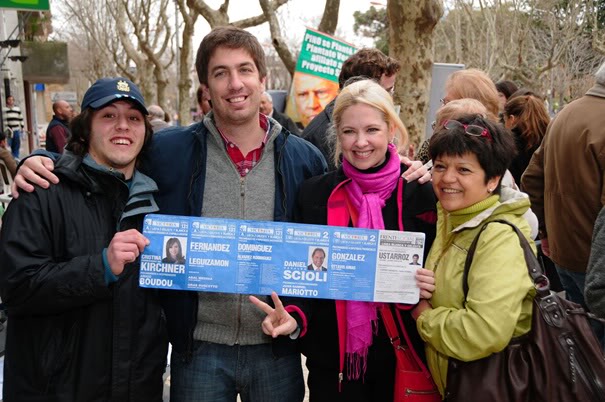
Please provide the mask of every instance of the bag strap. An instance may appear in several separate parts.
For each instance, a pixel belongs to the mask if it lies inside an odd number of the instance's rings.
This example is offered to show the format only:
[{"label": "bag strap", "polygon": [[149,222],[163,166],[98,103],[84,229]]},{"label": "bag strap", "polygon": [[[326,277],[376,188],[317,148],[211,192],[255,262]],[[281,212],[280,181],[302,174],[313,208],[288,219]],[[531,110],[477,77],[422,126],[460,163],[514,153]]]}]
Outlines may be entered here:
[{"label": "bag strap", "polygon": [[469,249],[465,263],[463,275],[463,281],[464,299],[466,300],[468,292],[468,275],[472,261],[480,235],[489,223],[496,222],[511,226],[517,235],[519,239],[520,244],[523,249],[528,272],[533,281],[537,293],[534,299],[542,313],[543,318],[549,326],[563,327],[566,323],[563,317],[567,314],[578,314],[586,316],[587,318],[605,323],[605,320],[597,317],[593,314],[586,311],[582,308],[570,310],[563,307],[557,296],[551,297],[550,282],[543,272],[542,266],[534,254],[527,240],[520,230],[513,224],[505,220],[493,220],[484,224],[473,241]]},{"label": "bag strap", "polygon": [[523,233],[513,224],[505,220],[499,219],[487,222],[483,225],[474,239],[468,251],[463,273],[463,288],[465,301],[468,294],[468,276],[477,245],[481,234],[487,227],[491,223],[495,222],[508,225],[516,232],[520,245],[523,250],[527,268],[536,289],[538,296],[545,297],[550,294],[550,283],[548,279],[545,275],[541,266]]},{"label": "bag strap", "polygon": [[414,360],[422,372],[427,378],[431,378],[431,375],[427,368],[416,352],[410,340],[402,320],[400,313],[394,305],[389,303],[382,306],[380,310],[382,315],[385,328],[393,346],[396,348],[407,348],[411,354]]},{"label": "bag strap", "polygon": [[396,324],[392,313],[387,303],[385,303],[380,309],[383,320],[387,334],[392,344],[397,349],[401,344],[402,337],[400,332]]}]

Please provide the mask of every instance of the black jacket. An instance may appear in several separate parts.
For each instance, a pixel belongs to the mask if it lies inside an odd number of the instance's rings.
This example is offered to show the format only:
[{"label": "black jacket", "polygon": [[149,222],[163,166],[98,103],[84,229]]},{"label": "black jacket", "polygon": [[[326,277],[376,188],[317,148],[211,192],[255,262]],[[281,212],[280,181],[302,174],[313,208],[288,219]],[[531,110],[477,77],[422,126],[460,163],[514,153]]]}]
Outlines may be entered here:
[{"label": "black jacket", "polygon": [[273,113],[271,117],[277,121],[284,128],[293,134],[300,136],[301,133],[297,125],[293,121],[293,120],[284,114],[279,112],[273,107]]},{"label": "black jacket", "polygon": [[63,153],[63,147],[67,141],[68,137],[70,136],[70,132],[67,121],[60,119],[55,115],[54,115],[46,130],[46,144],[45,146],[47,151],[57,153]]},{"label": "black jacket", "polygon": [[[399,214],[397,202],[397,188],[393,193],[382,210],[386,230],[399,230],[398,220],[400,215],[403,222],[403,226],[406,231],[422,232],[426,234],[425,252],[425,259],[428,253],[436,234],[436,200],[430,184],[420,185],[416,181],[403,184],[402,210]],[[307,357],[307,365],[310,370],[317,369],[339,372],[339,344],[335,304],[334,300],[313,299],[314,304],[311,309],[308,325],[308,333],[300,340],[303,354]],[[327,225],[327,204],[328,199],[337,185],[347,179],[341,168],[335,171],[305,181],[301,187],[297,201],[295,220],[301,223],[318,224]],[[424,357],[424,345],[415,328],[415,323],[409,314],[403,313],[403,317],[409,334],[418,354]],[[386,333],[381,325],[378,336],[386,338]],[[388,352],[395,358],[389,343]],[[336,387],[337,381],[337,376],[333,379]],[[402,173],[407,168],[402,164]],[[384,342],[375,340],[377,345]]]},{"label": "black jacket", "polygon": [[316,117],[312,119],[308,126],[302,132],[301,137],[312,143],[314,145],[321,151],[328,164],[328,171],[336,170],[336,166],[334,162],[334,146],[333,141],[330,137],[328,131],[332,123],[332,114],[335,103],[335,99],[326,105],[326,106]]},{"label": "black jacket", "polygon": [[32,193],[24,193],[10,204],[3,218],[3,226],[0,235],[0,292],[9,316],[4,373],[4,401],[108,402],[146,401],[161,402],[163,386],[162,376],[166,366],[167,338],[164,319],[155,291],[138,287],[139,262],[128,264],[121,275],[112,281],[107,279],[102,255],[116,231],[142,227],[143,214],[158,210],[150,193],[157,188],[151,180],[136,172],[130,189],[118,175],[98,169],[67,151],[57,164],[54,172],[62,181],[46,190],[38,188]]},{"label": "black jacket", "polygon": [[527,143],[520,132],[516,127],[511,130],[513,133],[517,149],[517,154],[511,162],[509,169],[517,185],[521,186],[521,178],[524,172],[527,168],[534,153],[538,148],[539,144],[527,149]]}]

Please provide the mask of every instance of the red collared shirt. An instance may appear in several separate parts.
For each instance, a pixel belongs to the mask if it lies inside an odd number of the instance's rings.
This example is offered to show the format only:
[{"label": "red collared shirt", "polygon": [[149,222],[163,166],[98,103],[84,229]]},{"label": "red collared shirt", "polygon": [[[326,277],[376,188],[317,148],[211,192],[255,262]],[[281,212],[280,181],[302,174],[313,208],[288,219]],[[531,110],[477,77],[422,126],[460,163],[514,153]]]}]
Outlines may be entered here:
[{"label": "red collared shirt", "polygon": [[241,177],[245,177],[248,172],[260,161],[264,148],[269,136],[269,119],[264,115],[259,113],[259,126],[265,131],[265,135],[259,147],[251,151],[245,156],[242,153],[238,146],[234,143],[228,140],[223,134],[220,129],[218,130],[225,144],[227,153],[237,169]]}]

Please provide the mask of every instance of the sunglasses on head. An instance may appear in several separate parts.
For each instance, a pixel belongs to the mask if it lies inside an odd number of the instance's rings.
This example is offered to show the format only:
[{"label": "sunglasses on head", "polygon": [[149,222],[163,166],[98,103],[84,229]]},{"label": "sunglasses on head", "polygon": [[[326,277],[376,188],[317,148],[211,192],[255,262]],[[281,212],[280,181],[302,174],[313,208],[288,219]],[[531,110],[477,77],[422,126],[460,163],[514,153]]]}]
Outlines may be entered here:
[{"label": "sunglasses on head", "polygon": [[478,137],[484,137],[491,141],[493,140],[492,136],[487,128],[477,125],[469,124],[469,125],[461,123],[455,120],[448,120],[442,125],[447,129],[458,129],[462,127],[467,135]]}]

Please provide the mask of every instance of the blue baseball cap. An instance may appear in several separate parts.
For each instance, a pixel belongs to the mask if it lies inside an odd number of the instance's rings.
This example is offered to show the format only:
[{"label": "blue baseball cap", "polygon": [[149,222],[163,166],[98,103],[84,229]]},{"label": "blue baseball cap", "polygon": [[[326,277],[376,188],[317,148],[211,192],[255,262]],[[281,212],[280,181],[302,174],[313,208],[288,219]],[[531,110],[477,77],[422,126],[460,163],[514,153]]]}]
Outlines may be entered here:
[{"label": "blue baseball cap", "polygon": [[82,101],[81,108],[83,111],[87,108],[98,109],[118,100],[129,100],[135,103],[146,116],[148,114],[143,97],[139,89],[133,82],[126,78],[120,77],[114,78],[103,78],[96,81],[86,92]]}]

